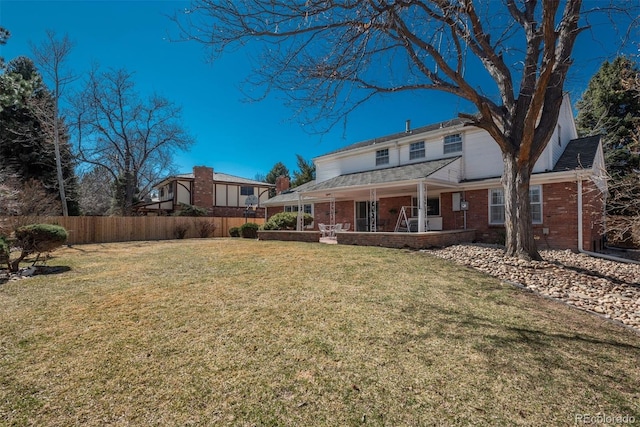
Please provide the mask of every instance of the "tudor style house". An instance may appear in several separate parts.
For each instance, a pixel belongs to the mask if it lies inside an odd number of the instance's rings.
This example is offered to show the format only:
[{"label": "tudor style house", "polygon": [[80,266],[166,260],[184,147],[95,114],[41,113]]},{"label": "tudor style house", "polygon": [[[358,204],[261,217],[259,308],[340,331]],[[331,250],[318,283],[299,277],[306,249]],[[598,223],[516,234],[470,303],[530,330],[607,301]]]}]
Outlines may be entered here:
[{"label": "tudor style house", "polygon": [[[475,241],[495,243],[504,242],[504,195],[500,180],[503,170],[501,151],[489,134],[461,119],[452,120],[414,129],[407,128],[404,132],[353,144],[313,159],[316,169],[316,180],[278,195],[264,202],[268,217],[278,212],[303,210],[314,216],[315,224],[349,224],[349,230],[357,232],[422,232],[456,230],[475,230]],[[552,248],[598,250],[602,242],[605,188],[603,152],[599,137],[578,138],[569,99],[565,97],[553,137],[536,163],[531,180],[530,196],[535,236],[539,249]]]},{"label": "tudor style house", "polygon": [[264,217],[265,213],[263,204],[269,197],[269,189],[274,188],[273,184],[243,178],[218,172],[214,172],[213,168],[202,166],[195,166],[192,173],[175,175],[166,178],[154,185],[158,195],[155,199],[148,202],[138,204],[135,209],[141,213],[149,215],[167,215],[178,211],[185,205],[191,205],[206,209],[211,216],[232,217],[241,217],[246,215]]}]

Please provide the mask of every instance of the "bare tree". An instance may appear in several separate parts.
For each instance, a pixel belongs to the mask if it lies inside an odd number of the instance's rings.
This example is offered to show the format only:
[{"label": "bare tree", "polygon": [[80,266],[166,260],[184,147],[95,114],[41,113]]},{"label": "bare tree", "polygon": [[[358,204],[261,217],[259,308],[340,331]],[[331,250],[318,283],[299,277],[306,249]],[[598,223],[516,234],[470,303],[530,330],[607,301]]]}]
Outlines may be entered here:
[{"label": "bare tree", "polygon": [[73,44],[66,34],[62,39],[57,39],[55,32],[51,30],[47,30],[46,35],[46,39],[39,47],[31,43],[31,48],[35,61],[43,75],[48,78],[53,86],[53,116],[42,122],[51,124],[49,132],[54,142],[55,157],[59,190],[63,216],[69,216],[67,200],[65,192],[65,184],[62,167],[62,162],[60,148],[60,135],[59,104],[65,85],[76,79],[71,73],[64,70],[64,65],[73,47]]},{"label": "bare tree", "polygon": [[84,89],[75,99],[74,112],[78,133],[78,151],[80,160],[108,171],[116,188],[116,194],[121,214],[130,215],[136,197],[143,197],[150,192],[152,184],[171,170],[172,154],[177,150],[184,150],[192,146],[193,140],[181,123],[181,108],[161,96],[154,95],[145,100],[141,99],[135,90],[132,74],[124,70],[113,70],[102,72],[95,66],[90,73]]},{"label": "bare tree", "polygon": [[109,172],[106,168],[96,166],[80,175],[79,184],[79,198],[80,209],[83,215],[87,215],[98,216],[107,215],[110,211],[112,199],[112,180]]},{"label": "bare tree", "polygon": [[[547,144],[555,128],[563,96],[563,86],[572,62],[571,55],[576,38],[583,29],[580,24],[582,0],[536,0],[494,2],[466,0],[369,0],[365,1],[283,0],[195,0],[183,15],[173,17],[183,32],[183,38],[198,41],[210,47],[214,57],[229,49],[248,43],[263,43],[264,48],[253,81],[269,90],[276,89],[283,91],[301,112],[314,111],[332,124],[375,95],[404,91],[437,90],[450,93],[471,102],[477,110],[477,114],[460,114],[474,125],[487,131],[501,148],[504,165],[502,183],[505,191],[506,247],[508,255],[531,259],[540,259],[533,236],[529,198],[529,184],[533,166]],[[482,64],[485,74],[466,70],[473,63]],[[486,84],[485,77],[490,77],[493,87]]]}]

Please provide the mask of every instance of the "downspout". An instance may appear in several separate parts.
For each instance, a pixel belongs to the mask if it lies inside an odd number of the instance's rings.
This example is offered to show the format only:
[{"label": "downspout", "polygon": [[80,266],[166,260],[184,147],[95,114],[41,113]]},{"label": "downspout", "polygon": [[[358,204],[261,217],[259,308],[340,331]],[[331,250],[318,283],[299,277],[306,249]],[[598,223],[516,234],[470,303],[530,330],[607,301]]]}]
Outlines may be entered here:
[{"label": "downspout", "polygon": [[619,257],[584,250],[583,247],[583,213],[582,215],[583,205],[582,192],[583,188],[582,183],[582,178],[578,173],[577,179],[578,213],[577,211],[578,221],[578,249],[579,253],[583,253],[591,256],[608,260],[632,264],[638,264],[635,261]]}]

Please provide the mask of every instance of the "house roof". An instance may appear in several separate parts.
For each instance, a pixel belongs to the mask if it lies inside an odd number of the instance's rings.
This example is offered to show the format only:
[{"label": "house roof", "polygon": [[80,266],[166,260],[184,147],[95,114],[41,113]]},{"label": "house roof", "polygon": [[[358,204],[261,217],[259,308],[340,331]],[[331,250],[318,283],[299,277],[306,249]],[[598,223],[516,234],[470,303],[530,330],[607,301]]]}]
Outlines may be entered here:
[{"label": "house roof", "polygon": [[588,169],[592,168],[597,152],[600,141],[600,135],[580,138],[572,140],[568,143],[562,155],[561,155],[553,169],[553,172],[556,172],[579,169]]},{"label": "house roof", "polygon": [[[220,182],[236,184],[257,186],[266,187],[275,187],[275,185],[266,182],[258,181],[227,174],[217,172],[213,171],[213,182]],[[186,173],[184,174],[179,174],[167,177],[162,180],[153,186],[156,187],[166,182],[178,179],[187,180],[194,180],[194,173]]]},{"label": "house roof", "polygon": [[316,158],[332,155],[338,153],[382,143],[413,135],[430,132],[437,130],[471,123],[471,121],[467,119],[457,118],[452,119],[413,129],[409,133],[405,132],[400,132],[389,135],[368,140],[352,144],[324,154]]},{"label": "house roof", "polygon": [[265,205],[279,205],[297,201],[298,199],[298,193],[309,193],[319,191],[326,191],[354,187],[371,185],[395,183],[418,180],[426,178],[441,169],[459,159],[461,155],[443,159],[422,162],[399,166],[341,175],[335,177],[321,182],[317,182],[313,181],[298,187],[293,188],[291,192],[283,193],[263,203]]},{"label": "house roof", "polygon": [[298,197],[298,192],[303,192],[314,185],[317,181],[313,180],[306,183],[291,189],[287,190],[264,202],[262,202],[262,205],[277,205],[288,204],[293,202],[297,203]]}]

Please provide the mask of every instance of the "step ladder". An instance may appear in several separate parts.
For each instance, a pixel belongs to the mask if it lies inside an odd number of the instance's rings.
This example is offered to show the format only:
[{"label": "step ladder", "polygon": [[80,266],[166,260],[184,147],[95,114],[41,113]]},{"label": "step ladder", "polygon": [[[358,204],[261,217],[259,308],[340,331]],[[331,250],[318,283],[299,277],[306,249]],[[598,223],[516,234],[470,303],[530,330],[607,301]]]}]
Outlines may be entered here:
[{"label": "step ladder", "polygon": [[409,228],[409,221],[406,212],[406,206],[402,206],[401,210],[398,217],[395,228],[395,232],[406,232],[410,231]]}]

